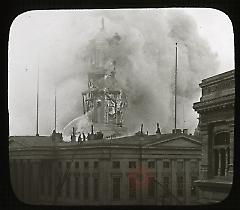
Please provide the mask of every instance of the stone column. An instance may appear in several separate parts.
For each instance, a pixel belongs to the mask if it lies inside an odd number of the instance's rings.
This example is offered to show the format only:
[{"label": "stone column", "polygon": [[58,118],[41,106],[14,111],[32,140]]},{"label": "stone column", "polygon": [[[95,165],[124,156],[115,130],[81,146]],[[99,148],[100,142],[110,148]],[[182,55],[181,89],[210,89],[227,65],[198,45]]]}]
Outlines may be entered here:
[{"label": "stone column", "polygon": [[227,176],[228,170],[228,147],[226,147],[225,150],[225,176]]},{"label": "stone column", "polygon": [[28,197],[28,177],[27,173],[28,173],[27,169],[28,165],[27,164],[27,160],[23,160],[23,165],[24,163],[23,170],[23,186],[22,191],[24,195],[24,199],[23,201],[27,203],[28,203],[29,198]]},{"label": "stone column", "polygon": [[[69,184],[69,195],[68,199],[71,200],[74,195],[74,183],[73,185],[74,181],[74,177],[72,175],[71,169],[68,175],[69,182],[68,186]],[[89,201],[91,198],[91,180],[89,176]]]},{"label": "stone column", "polygon": [[[173,195],[177,196],[177,161],[176,159],[172,159],[172,161],[170,161],[170,165],[172,170],[170,182],[169,184],[172,183],[170,186],[172,187],[172,190],[171,191]],[[170,197],[171,201],[171,205],[177,204],[175,199],[170,196],[171,198]]]},{"label": "stone column", "polygon": [[13,160],[9,159],[10,173],[10,181],[13,193],[14,191],[14,194],[16,190],[15,189],[16,184],[15,181],[16,174],[15,171],[15,160]]},{"label": "stone column", "polygon": [[208,178],[208,165],[209,167],[208,158],[208,138],[207,131],[203,131],[201,132],[202,138],[202,158],[200,170],[200,179],[202,179],[203,180]]},{"label": "stone column", "polygon": [[101,180],[99,181],[99,185],[100,191],[99,198],[101,205],[109,205],[111,200],[111,195],[110,191],[111,183],[111,177],[109,176],[108,169],[110,172],[110,168],[107,167],[110,166],[111,161],[109,161],[106,159],[102,159],[100,165],[101,163],[101,172],[100,176]]},{"label": "stone column", "polygon": [[57,188],[56,190],[57,186],[57,183],[59,180],[57,171],[58,167],[57,160],[53,160],[52,165],[52,173],[53,177],[52,182],[52,200],[53,202],[56,194]]},{"label": "stone column", "polygon": [[21,199],[21,188],[22,190],[21,185],[22,182],[21,177],[22,177],[21,170],[21,162],[18,158],[16,161],[16,162],[17,177],[16,178],[16,195],[18,199]]},{"label": "stone column", "polygon": [[220,149],[216,150],[218,151],[218,166],[217,175],[220,176],[221,170],[221,166],[222,168],[221,163],[221,150]]},{"label": "stone column", "polygon": [[162,182],[160,172],[161,174],[160,166],[161,168],[160,162],[162,162],[158,159],[156,159],[156,182],[157,180],[156,187],[156,200],[157,200],[156,204],[159,205],[161,202],[161,198],[160,200],[161,195],[160,192],[160,188],[159,183],[160,183]]},{"label": "stone column", "polygon": [[48,200],[51,201],[52,201],[54,189],[53,188],[54,184],[53,186],[54,175],[53,177],[54,174],[53,173],[54,169],[53,171],[54,167],[53,166],[53,161],[51,160],[49,160],[48,171],[47,181],[48,183],[48,191],[47,189],[48,193],[47,191],[48,196]]},{"label": "stone column", "polygon": [[29,196],[29,202],[32,203],[33,195],[32,197],[33,193],[32,195],[33,188],[32,181],[32,160],[29,160],[28,165],[28,173],[29,179],[28,180],[29,184],[28,182],[29,187],[28,185],[29,189],[29,192],[28,190]]},{"label": "stone column", "polygon": [[230,137],[230,149],[229,147],[230,151],[230,157],[229,157],[230,159],[228,167],[229,167],[228,174],[230,177],[233,177],[233,167],[234,155],[233,157],[234,153],[234,125],[231,126]]},{"label": "stone column", "polygon": [[190,166],[190,160],[185,160],[184,167],[185,165],[184,170],[185,178],[184,176],[185,183],[184,183],[185,199],[185,204],[189,204],[190,203],[191,193],[191,180],[190,169],[191,171]]},{"label": "stone column", "polygon": [[35,159],[32,163],[32,201],[33,203],[37,203],[38,205],[39,201],[39,183],[40,181],[38,175],[39,177],[39,165],[40,161],[36,160]]}]

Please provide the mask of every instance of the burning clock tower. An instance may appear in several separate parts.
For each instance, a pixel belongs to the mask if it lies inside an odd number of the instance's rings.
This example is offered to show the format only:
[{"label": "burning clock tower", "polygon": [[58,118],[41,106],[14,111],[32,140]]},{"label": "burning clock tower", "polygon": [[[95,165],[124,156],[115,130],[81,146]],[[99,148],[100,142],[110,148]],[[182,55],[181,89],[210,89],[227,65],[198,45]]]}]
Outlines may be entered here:
[{"label": "burning clock tower", "polygon": [[110,39],[108,39],[104,28],[104,19],[102,19],[102,26],[99,32],[93,40],[91,40],[88,47],[90,52],[88,55],[86,60],[89,67],[88,76],[88,89],[82,93],[83,107],[83,112],[88,115],[89,120],[94,126],[96,130],[101,130],[106,137],[111,135],[116,136],[122,135],[127,132],[124,126],[124,113],[127,106],[127,99],[121,87],[120,87],[116,78],[116,61],[108,54],[108,50],[114,42],[119,42],[121,38],[117,33]]}]

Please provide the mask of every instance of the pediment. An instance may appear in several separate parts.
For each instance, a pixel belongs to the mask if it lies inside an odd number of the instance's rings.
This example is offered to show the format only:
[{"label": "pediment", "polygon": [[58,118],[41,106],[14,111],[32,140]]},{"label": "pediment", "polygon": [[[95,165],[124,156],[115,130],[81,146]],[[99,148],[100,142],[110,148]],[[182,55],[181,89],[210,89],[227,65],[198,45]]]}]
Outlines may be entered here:
[{"label": "pediment", "polygon": [[177,137],[175,138],[168,139],[166,140],[162,140],[162,141],[160,140],[157,142],[152,143],[146,146],[163,147],[197,147],[201,146],[201,142],[198,141],[190,138],[184,137]]}]

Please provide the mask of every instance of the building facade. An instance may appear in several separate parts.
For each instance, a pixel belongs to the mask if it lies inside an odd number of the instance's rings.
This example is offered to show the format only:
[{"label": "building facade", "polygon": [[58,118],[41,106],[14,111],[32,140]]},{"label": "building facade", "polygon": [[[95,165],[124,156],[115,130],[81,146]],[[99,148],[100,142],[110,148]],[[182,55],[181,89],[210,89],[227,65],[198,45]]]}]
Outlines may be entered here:
[{"label": "building facade", "polygon": [[224,200],[228,195],[231,189],[233,174],[233,163],[234,141],[234,114],[235,92],[235,83],[234,70],[226,72],[203,80],[200,86],[202,89],[202,97],[200,98],[200,102],[194,103],[193,108],[199,113],[199,127],[202,140],[202,147],[203,157],[201,167],[201,179],[195,183],[200,191],[200,198],[199,202],[204,203],[215,203]]},{"label": "building facade", "polygon": [[136,135],[112,139],[99,139],[77,142],[63,142],[60,135],[28,137],[10,137],[9,146],[9,154],[11,181],[13,189],[18,199],[24,202],[36,204],[69,205],[181,205],[185,204],[190,205],[194,203],[198,198],[198,194],[193,182],[199,179],[199,170],[201,158],[201,143],[197,137],[186,133],[177,133],[149,135],[139,132]]}]

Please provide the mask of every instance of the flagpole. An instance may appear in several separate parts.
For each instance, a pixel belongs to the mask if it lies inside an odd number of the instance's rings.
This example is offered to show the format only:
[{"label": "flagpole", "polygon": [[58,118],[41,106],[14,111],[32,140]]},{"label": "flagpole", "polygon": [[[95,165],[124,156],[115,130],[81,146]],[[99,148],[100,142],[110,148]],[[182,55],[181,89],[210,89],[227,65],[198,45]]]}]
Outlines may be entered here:
[{"label": "flagpole", "polygon": [[39,113],[38,115],[39,109],[39,63],[38,65],[37,80],[37,102],[36,107],[37,105],[36,110],[37,119],[36,126],[36,136],[39,136],[39,130],[38,132],[39,127],[38,129],[39,123]]},{"label": "flagpole", "polygon": [[177,113],[177,42],[176,44],[176,57],[175,72],[175,120],[174,125],[176,131],[176,127]]},{"label": "flagpole", "polygon": [[55,88],[55,132],[57,132],[56,127],[56,117],[57,119],[56,112],[56,86]]}]

